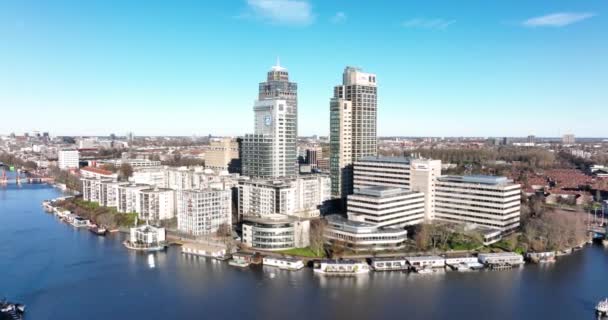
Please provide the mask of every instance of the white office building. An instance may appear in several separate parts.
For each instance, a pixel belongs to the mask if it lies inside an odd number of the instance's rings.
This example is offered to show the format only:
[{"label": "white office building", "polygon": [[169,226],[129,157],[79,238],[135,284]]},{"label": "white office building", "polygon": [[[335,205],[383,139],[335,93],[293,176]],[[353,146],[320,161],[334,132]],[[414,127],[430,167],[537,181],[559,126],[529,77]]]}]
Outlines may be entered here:
[{"label": "white office building", "polygon": [[430,220],[434,219],[435,191],[435,179],[441,175],[441,161],[420,158],[398,157],[365,157],[358,160],[354,163],[354,190],[366,187],[377,186],[394,187],[417,192],[423,193],[425,198],[425,219]]},{"label": "white office building", "polygon": [[75,169],[79,168],[79,154],[78,150],[59,150],[58,153],[58,165],[59,169],[64,170]]},{"label": "white office building", "polygon": [[157,221],[171,219],[175,217],[175,193],[173,190],[164,188],[153,187],[151,188],[143,189],[139,191],[139,208],[138,215],[139,219],[149,221]]},{"label": "white office building", "polygon": [[215,190],[207,189],[205,190],[181,190],[177,191],[177,215],[178,231],[186,233],[195,236],[201,236],[214,235],[222,225],[232,226],[232,211],[231,190]]},{"label": "white office building", "polygon": [[435,219],[485,226],[506,232],[510,232],[520,225],[521,186],[504,177],[486,176],[442,176],[437,179],[435,201]]},{"label": "white office building", "polygon": [[354,194],[348,196],[347,206],[348,219],[354,221],[366,222],[381,227],[403,227],[418,224],[424,222],[425,211],[424,194],[417,192],[406,191],[405,189],[378,186],[356,189]]}]

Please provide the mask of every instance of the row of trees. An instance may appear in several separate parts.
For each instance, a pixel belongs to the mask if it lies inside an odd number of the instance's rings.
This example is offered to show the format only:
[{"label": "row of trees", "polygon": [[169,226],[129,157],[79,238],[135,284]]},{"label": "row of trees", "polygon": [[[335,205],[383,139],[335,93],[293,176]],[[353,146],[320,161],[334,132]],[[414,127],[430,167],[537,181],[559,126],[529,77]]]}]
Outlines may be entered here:
[{"label": "row of trees", "polygon": [[1,152],[3,153],[0,153],[0,162],[10,166],[20,167],[24,167],[24,168],[29,170],[33,170],[37,169],[37,165],[35,162],[31,161],[25,161],[11,154],[5,152]]},{"label": "row of trees", "polygon": [[521,219],[522,233],[518,240],[518,246],[525,251],[548,251],[561,250],[579,245],[586,240],[587,232],[585,219],[586,213],[578,211],[568,211],[558,210],[544,205],[542,197],[534,196],[529,198],[523,197],[521,209]]},{"label": "row of trees", "polygon": [[470,164],[485,164],[489,162],[498,160],[502,161],[511,162],[517,161],[534,168],[548,168],[553,167],[556,163],[556,158],[553,153],[541,148],[524,148],[505,146],[506,147],[495,148],[473,149],[420,149],[412,150],[411,153],[419,153],[421,156],[434,159],[439,159],[447,163],[454,163],[459,165]]}]

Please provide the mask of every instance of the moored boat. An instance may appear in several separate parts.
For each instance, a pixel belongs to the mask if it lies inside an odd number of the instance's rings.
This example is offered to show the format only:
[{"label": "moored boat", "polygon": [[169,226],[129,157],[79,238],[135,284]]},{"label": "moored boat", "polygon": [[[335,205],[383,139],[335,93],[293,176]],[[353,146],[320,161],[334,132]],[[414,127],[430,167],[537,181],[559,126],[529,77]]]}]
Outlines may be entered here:
[{"label": "moored boat", "polygon": [[104,236],[107,234],[108,230],[105,228],[101,226],[97,226],[95,225],[91,227],[90,226],[89,231],[90,231],[95,234],[100,236]]},{"label": "moored boat", "polygon": [[10,317],[7,319],[18,320],[23,319],[23,315],[25,311],[25,306],[24,304],[8,302],[6,299],[4,299],[0,301],[0,316],[5,316],[1,318],[3,318]]},{"label": "moored boat", "polygon": [[270,266],[277,267],[284,270],[296,271],[304,268],[304,264],[302,260],[292,257],[263,257],[263,266]]},{"label": "moored boat", "polygon": [[313,270],[317,274],[330,275],[347,276],[368,274],[370,270],[368,263],[358,261],[350,260],[322,260],[316,263]]},{"label": "moored boat", "polygon": [[598,302],[595,309],[599,316],[607,316],[608,314],[608,298],[605,298],[605,299]]}]

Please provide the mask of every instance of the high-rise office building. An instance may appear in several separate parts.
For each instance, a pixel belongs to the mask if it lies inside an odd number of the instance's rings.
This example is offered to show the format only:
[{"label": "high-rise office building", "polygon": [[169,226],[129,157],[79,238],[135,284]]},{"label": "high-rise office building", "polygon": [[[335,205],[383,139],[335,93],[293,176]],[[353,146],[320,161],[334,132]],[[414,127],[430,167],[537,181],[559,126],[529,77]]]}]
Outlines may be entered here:
[{"label": "high-rise office building", "polygon": [[376,75],[362,72],[360,68],[346,67],[343,74],[343,84],[334,87],[334,96],[330,102],[330,169],[332,181],[332,193],[333,197],[345,198],[348,194],[352,194],[352,163],[358,159],[364,157],[377,155],[377,98]]},{"label": "high-rise office building", "polygon": [[242,165],[243,175],[261,178],[295,177],[297,173],[297,150],[296,146],[297,136],[297,84],[289,81],[287,69],[280,66],[278,62],[267,74],[267,81],[260,83],[258,100],[254,103],[254,133],[246,135],[243,140],[242,149]]}]

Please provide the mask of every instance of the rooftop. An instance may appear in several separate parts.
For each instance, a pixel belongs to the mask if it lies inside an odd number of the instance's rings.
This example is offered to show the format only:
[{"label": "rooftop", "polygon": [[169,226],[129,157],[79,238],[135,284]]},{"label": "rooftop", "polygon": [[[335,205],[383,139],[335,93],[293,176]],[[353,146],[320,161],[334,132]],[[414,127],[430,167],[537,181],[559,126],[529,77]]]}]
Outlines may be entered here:
[{"label": "rooftop", "polygon": [[386,197],[401,195],[412,194],[416,192],[414,192],[399,188],[383,186],[370,186],[368,187],[360,188],[355,191],[354,196],[369,196],[381,198]]},{"label": "rooftop", "polygon": [[513,182],[506,177],[500,176],[478,175],[468,175],[464,176],[443,176],[439,177],[439,180],[446,181],[454,182],[471,183],[475,184],[496,185],[502,185],[511,183]]}]

